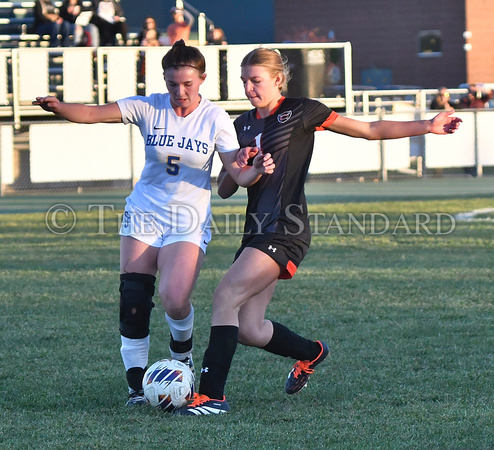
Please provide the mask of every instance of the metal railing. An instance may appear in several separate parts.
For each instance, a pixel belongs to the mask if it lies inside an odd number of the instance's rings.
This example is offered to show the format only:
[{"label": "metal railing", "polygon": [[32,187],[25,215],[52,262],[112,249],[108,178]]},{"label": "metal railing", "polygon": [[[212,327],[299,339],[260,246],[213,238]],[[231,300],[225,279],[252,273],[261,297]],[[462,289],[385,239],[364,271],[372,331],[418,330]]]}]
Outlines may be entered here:
[{"label": "metal railing", "polygon": [[[153,92],[166,92],[166,87],[162,76],[161,59],[170,47],[146,47],[124,46],[120,47],[18,48],[0,50],[0,118],[13,121],[18,128],[23,120],[45,115],[44,111],[30,105],[36,96],[52,94],[64,101],[99,104],[138,94],[148,95]],[[287,55],[295,75],[288,85],[288,95],[317,97],[330,106],[350,112],[354,111],[354,95],[352,90],[351,45],[347,42],[324,44],[265,44]],[[202,95],[219,104],[229,111],[242,111],[250,107],[245,97],[240,79],[240,62],[247,52],[257,47],[257,44],[245,45],[209,45],[199,47],[205,56],[207,63],[207,78],[201,89]],[[332,96],[328,94],[335,83],[342,86],[340,94]],[[339,77],[328,82],[327,70],[333,70]]]},{"label": "metal railing", "polygon": [[[137,94],[148,95],[153,92],[166,92],[166,86],[162,76],[161,60],[169,47],[144,47],[125,46],[92,48],[85,47],[55,48],[21,48],[0,50],[0,118],[13,121],[18,128],[23,120],[48,114],[31,104],[36,96],[51,94],[64,101],[92,104],[101,104]],[[287,96],[303,96],[316,98],[331,107],[347,114],[359,113],[368,114],[382,107],[388,112],[413,111],[425,111],[432,96],[436,93],[436,89],[408,89],[376,90],[371,88],[353,87],[352,78],[351,45],[347,42],[323,44],[266,44],[265,46],[279,49],[288,59],[293,76],[288,85]],[[207,79],[200,91],[203,95],[233,113],[244,111],[250,108],[250,103],[246,100],[240,80],[240,61],[246,53],[257,46],[253,45],[211,45],[199,47],[205,56],[207,63]],[[453,98],[464,94],[467,89],[450,89]]]}]

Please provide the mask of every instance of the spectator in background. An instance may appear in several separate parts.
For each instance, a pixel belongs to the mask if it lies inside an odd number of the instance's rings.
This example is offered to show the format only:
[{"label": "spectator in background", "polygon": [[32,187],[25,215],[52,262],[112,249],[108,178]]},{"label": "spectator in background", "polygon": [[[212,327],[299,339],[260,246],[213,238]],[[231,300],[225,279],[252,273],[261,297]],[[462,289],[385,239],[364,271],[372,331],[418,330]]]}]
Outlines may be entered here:
[{"label": "spectator in background", "polygon": [[488,107],[488,103],[493,97],[492,90],[479,84],[470,84],[469,89],[467,95],[461,98],[458,107],[461,108],[466,108],[477,109],[484,108]]},{"label": "spectator in background", "polygon": [[217,28],[213,26],[210,30],[208,35],[208,39],[207,40],[209,45],[224,45],[228,44],[224,31],[220,28]]},{"label": "spectator in background", "polygon": [[139,35],[138,40],[140,46],[159,46],[168,44],[167,40],[161,38],[160,34],[158,30],[156,21],[153,17],[149,16],[145,18],[143,23],[143,27]]},{"label": "spectator in background", "polygon": [[159,37],[157,30],[153,29],[146,31],[145,36],[141,41],[140,44],[142,46],[160,46]]},{"label": "spectator in background", "polygon": [[125,45],[127,38],[127,26],[120,0],[94,0],[94,5],[95,13],[92,18],[91,23],[95,24],[98,28],[100,37],[100,46],[106,46],[119,45],[119,40],[116,35],[120,35],[121,40]]},{"label": "spectator in background", "polygon": [[169,45],[172,45],[179,40],[184,40],[185,43],[188,43],[191,29],[194,24],[194,18],[192,14],[188,11],[184,9],[173,7],[170,11],[173,21],[167,28],[167,32],[169,40]]},{"label": "spectator in background", "polygon": [[[50,35],[50,47],[56,47],[61,46],[66,47],[70,45],[70,37],[73,32],[74,26],[69,22],[63,20],[59,13],[59,11],[51,0],[36,0],[34,10],[34,28],[36,33],[42,36],[46,34]],[[59,41],[58,35],[61,35],[61,41]]]},{"label": "spectator in background", "polygon": [[316,28],[311,29],[308,34],[308,38],[309,42],[328,42],[328,33],[319,27],[314,27]]},{"label": "spectator in background", "polygon": [[437,110],[453,110],[454,108],[451,102],[451,98],[447,88],[445,87],[440,87],[436,95],[432,101],[431,100],[430,109]]},{"label": "spectator in background", "polygon": [[74,44],[76,46],[90,46],[99,47],[99,32],[97,26],[89,22],[91,21],[94,11],[92,4],[89,8],[84,8],[82,0],[64,0],[60,10],[60,16],[67,22],[73,24]]},{"label": "spectator in background", "polygon": [[285,35],[283,42],[290,43],[297,43],[322,42],[330,42],[335,41],[335,35],[333,30],[326,31],[320,27],[310,28],[310,29],[303,25],[298,25],[292,28],[292,30]]}]

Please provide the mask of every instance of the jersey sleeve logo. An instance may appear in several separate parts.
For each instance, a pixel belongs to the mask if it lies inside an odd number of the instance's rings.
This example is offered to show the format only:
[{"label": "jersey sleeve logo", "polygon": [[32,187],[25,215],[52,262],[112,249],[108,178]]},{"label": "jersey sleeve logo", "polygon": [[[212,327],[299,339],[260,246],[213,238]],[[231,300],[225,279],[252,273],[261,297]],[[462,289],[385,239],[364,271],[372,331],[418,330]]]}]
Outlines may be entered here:
[{"label": "jersey sleeve logo", "polygon": [[292,111],[290,110],[288,111],[287,111],[280,113],[277,117],[278,122],[282,124],[287,122],[292,116]]}]

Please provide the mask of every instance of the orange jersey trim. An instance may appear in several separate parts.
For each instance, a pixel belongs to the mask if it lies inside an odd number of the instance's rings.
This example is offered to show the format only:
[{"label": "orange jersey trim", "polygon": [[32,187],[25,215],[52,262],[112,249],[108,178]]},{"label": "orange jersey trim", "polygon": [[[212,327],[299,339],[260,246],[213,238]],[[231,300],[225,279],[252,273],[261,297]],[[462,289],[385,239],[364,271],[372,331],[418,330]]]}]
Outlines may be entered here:
[{"label": "orange jersey trim", "polygon": [[[271,111],[269,115],[273,115],[277,110],[285,98],[283,95],[279,100],[275,106]],[[256,117],[257,119],[261,119],[261,118],[257,109],[256,110]]]},{"label": "orange jersey trim", "polygon": [[279,279],[291,279],[297,271],[297,267],[292,261],[288,261],[284,271],[280,274]]},{"label": "orange jersey trim", "polygon": [[339,117],[339,114],[334,111],[332,111],[328,118],[318,127],[316,127],[316,131],[322,131],[328,128],[333,124],[337,117]]}]

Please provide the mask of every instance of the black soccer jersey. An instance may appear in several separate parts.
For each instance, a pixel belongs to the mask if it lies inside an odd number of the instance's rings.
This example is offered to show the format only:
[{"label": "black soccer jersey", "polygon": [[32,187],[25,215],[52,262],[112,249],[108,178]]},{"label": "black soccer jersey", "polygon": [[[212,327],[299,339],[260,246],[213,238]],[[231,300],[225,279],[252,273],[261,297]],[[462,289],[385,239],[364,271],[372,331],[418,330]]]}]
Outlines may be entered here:
[{"label": "black soccer jersey", "polygon": [[271,115],[263,119],[258,116],[256,108],[241,115],[234,121],[240,147],[255,146],[260,147],[263,153],[270,153],[276,166],[273,174],[262,176],[258,182],[248,188],[248,203],[244,233],[244,238],[258,234],[278,234],[292,237],[308,244],[310,240],[310,229],[304,187],[313,150],[314,140],[314,132],[323,124],[331,123],[337,117],[336,113],[318,101],[305,98],[284,98]]}]

